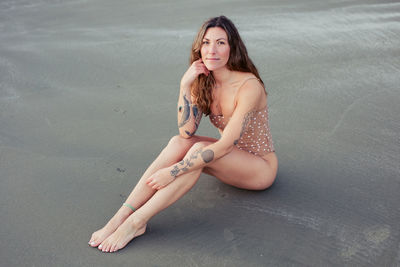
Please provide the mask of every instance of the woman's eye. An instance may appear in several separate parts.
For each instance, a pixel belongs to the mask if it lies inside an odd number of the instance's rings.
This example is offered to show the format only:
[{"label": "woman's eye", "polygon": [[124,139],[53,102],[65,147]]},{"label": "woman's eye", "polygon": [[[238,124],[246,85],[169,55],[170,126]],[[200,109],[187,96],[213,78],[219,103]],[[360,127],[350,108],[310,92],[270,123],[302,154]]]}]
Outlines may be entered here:
[{"label": "woman's eye", "polygon": [[210,42],[206,41],[203,41],[203,44],[208,44]]},{"label": "woman's eye", "polygon": [[222,45],[226,43],[224,42],[218,42],[218,44]]}]

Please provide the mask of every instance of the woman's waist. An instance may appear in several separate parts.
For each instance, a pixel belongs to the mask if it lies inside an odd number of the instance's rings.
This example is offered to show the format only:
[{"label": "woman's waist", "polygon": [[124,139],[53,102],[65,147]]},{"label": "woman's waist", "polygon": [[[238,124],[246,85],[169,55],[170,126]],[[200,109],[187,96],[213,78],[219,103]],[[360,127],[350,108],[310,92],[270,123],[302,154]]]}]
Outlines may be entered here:
[{"label": "woman's waist", "polygon": [[256,150],[264,154],[275,151],[274,150],[274,145],[271,137],[269,133],[265,133],[253,134],[248,135],[245,133],[238,139],[237,143],[237,147],[248,150]]}]

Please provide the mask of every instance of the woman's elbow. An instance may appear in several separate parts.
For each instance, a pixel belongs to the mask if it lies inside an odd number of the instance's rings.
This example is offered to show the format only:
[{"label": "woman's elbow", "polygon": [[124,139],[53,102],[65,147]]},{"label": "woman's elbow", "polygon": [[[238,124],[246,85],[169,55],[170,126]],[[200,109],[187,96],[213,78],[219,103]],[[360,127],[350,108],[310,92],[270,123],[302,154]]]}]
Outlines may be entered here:
[{"label": "woman's elbow", "polygon": [[194,135],[195,131],[193,132],[188,131],[188,130],[183,128],[179,128],[179,130],[180,136],[186,139],[188,139],[192,137]]}]

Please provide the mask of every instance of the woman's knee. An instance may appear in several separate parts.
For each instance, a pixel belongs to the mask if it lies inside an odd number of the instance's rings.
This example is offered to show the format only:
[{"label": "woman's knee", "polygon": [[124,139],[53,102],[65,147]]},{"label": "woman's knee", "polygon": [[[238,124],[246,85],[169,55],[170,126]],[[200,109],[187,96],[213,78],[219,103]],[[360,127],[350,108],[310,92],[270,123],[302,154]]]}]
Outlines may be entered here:
[{"label": "woman's knee", "polygon": [[195,143],[194,143],[191,147],[189,151],[188,151],[189,153],[192,152],[202,149],[207,146],[211,144],[212,144],[212,142],[206,141],[200,141]]},{"label": "woman's knee", "polygon": [[214,142],[206,141],[199,141],[198,139],[192,138],[184,138],[179,135],[176,135],[171,138],[166,148],[169,151],[173,151],[176,153],[183,153],[187,155],[190,155],[196,151],[205,147],[213,143]]},{"label": "woman's knee", "polygon": [[194,142],[190,140],[182,137],[183,136],[179,136],[181,135],[176,135],[172,137],[171,138],[168,143],[168,146],[173,147],[175,149],[176,149],[184,147],[190,147],[192,142]]}]

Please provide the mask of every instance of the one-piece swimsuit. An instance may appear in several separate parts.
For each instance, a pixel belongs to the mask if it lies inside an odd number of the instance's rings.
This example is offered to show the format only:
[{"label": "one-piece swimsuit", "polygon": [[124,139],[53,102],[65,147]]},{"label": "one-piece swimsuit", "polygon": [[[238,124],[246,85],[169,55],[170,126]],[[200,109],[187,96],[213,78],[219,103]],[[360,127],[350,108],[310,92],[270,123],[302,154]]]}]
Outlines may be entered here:
[{"label": "one-piece swimsuit", "polygon": [[[246,151],[255,155],[262,156],[267,154],[271,152],[275,152],[274,146],[271,135],[269,126],[268,109],[268,105],[260,110],[251,112],[250,116],[244,131],[236,144],[239,149]],[[229,121],[229,118],[226,118],[222,115],[215,115],[210,113],[209,117],[212,124],[216,127],[223,131]],[[249,79],[256,79],[254,76]]]}]

